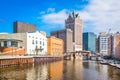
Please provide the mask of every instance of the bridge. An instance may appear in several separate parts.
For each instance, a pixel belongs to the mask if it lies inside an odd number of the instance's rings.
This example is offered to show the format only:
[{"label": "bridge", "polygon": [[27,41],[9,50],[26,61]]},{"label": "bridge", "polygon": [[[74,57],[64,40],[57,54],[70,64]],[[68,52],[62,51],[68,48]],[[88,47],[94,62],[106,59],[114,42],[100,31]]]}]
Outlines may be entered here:
[{"label": "bridge", "polygon": [[64,59],[75,59],[80,58],[81,60],[83,56],[86,56],[90,57],[91,55],[90,51],[83,50],[79,51],[68,52],[64,55]]}]

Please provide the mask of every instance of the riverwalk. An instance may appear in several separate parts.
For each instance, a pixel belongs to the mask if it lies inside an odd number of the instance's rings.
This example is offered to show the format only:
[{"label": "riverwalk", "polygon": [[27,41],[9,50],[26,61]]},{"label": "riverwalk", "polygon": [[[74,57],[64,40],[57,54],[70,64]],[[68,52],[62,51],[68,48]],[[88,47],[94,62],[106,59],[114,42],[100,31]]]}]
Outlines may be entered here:
[{"label": "riverwalk", "polygon": [[110,66],[120,69],[120,64],[116,63],[112,60],[103,60],[99,62],[101,63],[100,64],[110,65]]}]

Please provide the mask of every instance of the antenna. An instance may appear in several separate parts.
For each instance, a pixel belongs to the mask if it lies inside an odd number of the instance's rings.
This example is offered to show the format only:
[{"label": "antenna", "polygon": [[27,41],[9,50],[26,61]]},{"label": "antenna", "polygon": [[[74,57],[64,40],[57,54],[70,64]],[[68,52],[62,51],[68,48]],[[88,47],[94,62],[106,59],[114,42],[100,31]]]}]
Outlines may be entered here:
[{"label": "antenna", "polygon": [[111,30],[111,29],[110,27],[107,34],[109,34]]}]

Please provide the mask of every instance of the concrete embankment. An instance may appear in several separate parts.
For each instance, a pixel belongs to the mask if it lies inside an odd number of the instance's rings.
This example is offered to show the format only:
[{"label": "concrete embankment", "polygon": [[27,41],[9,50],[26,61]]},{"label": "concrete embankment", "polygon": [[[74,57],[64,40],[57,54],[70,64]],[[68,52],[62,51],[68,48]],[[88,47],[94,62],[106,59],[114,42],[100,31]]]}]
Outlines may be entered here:
[{"label": "concrete embankment", "polygon": [[113,60],[104,60],[99,62],[102,64],[104,64],[109,65],[118,69],[120,69],[120,64],[114,63]]},{"label": "concrete embankment", "polygon": [[62,56],[60,57],[44,56],[4,56],[0,57],[0,67],[7,66],[16,65],[27,64],[31,63],[44,62],[49,62],[62,60],[64,58]]}]

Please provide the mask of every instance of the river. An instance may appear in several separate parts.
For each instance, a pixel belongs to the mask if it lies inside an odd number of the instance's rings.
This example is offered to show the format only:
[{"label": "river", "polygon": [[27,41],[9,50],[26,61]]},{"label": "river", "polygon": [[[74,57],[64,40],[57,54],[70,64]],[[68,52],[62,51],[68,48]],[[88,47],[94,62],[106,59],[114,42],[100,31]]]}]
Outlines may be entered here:
[{"label": "river", "polygon": [[69,60],[67,61],[61,61],[46,63],[40,63],[20,65],[7,67],[8,68],[0,68],[0,80],[120,80],[120,70],[110,66],[106,65],[102,65],[97,63],[98,62],[92,61],[87,61],[73,60]]}]

